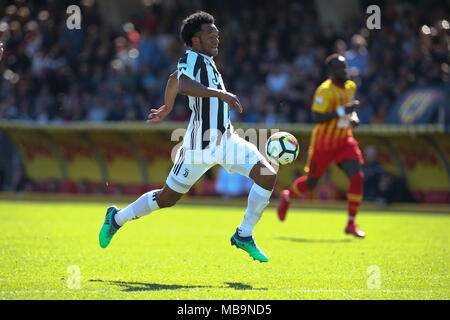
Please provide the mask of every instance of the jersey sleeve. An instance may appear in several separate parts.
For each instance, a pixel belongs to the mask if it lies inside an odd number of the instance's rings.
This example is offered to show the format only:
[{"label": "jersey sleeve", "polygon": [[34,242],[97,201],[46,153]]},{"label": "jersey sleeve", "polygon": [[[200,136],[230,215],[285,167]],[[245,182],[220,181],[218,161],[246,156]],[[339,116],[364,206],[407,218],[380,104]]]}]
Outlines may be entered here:
[{"label": "jersey sleeve", "polygon": [[331,112],[332,100],[332,96],[329,88],[319,87],[316,91],[314,95],[314,97],[312,109],[313,112],[324,113]]},{"label": "jersey sleeve", "polygon": [[191,79],[195,81],[194,69],[197,58],[197,54],[191,51],[189,51],[184,54],[179,60],[177,67],[178,72],[177,76],[178,80],[182,74],[186,75],[187,76]]},{"label": "jersey sleeve", "polygon": [[353,99],[355,96],[357,90],[357,86],[355,82],[351,80],[348,80],[348,84],[347,87],[349,91],[351,99]]}]

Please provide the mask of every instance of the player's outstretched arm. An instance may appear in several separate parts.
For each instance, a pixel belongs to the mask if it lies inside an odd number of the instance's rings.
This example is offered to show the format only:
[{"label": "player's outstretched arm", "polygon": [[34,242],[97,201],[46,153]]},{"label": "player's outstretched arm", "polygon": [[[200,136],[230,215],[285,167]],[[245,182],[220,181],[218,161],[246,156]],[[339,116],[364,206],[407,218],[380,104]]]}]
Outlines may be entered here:
[{"label": "player's outstretched arm", "polygon": [[166,86],[165,93],[164,105],[163,105],[157,109],[150,109],[151,112],[148,117],[147,123],[161,122],[171,111],[173,107],[175,100],[176,96],[178,93],[178,89],[177,70],[170,75]]},{"label": "player's outstretched arm", "polygon": [[357,110],[359,106],[359,100],[355,100],[344,106],[338,107],[336,111],[335,112],[327,113],[313,112],[312,117],[314,122],[317,123],[321,123],[328,122],[336,118],[348,116]]},{"label": "player's outstretched arm", "polygon": [[198,82],[193,80],[186,76],[182,74],[178,81],[178,92],[185,95],[197,97],[215,97],[225,102],[230,106],[234,107],[241,113],[244,111],[239,100],[236,95],[233,94],[226,91],[207,87]]}]

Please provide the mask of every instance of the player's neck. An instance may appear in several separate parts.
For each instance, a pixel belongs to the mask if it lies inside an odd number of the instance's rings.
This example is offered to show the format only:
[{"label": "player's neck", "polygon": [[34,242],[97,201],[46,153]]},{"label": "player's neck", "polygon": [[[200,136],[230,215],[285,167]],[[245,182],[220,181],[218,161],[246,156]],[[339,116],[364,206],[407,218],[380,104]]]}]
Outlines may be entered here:
[{"label": "player's neck", "polygon": [[214,58],[201,50],[197,49],[199,48],[194,48],[192,47],[189,49],[197,53],[202,54],[202,55],[211,59]]},{"label": "player's neck", "polygon": [[336,79],[330,76],[330,78],[333,84],[341,88],[345,88],[345,81],[346,83],[347,79]]}]

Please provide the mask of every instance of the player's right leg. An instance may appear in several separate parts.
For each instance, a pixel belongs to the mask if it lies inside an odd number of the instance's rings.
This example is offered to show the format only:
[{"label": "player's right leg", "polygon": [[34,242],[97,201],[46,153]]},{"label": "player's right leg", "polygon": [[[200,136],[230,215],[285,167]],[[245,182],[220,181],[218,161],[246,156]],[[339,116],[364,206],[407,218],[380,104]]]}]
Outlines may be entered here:
[{"label": "player's right leg", "polygon": [[284,221],[285,219],[292,200],[309,191],[313,190],[316,186],[320,178],[314,178],[309,175],[305,175],[300,177],[296,179],[289,189],[286,189],[281,192],[279,205],[277,209],[277,213],[280,220]]},{"label": "player's right leg", "polygon": [[184,148],[180,148],[173,167],[170,172],[163,188],[150,191],[144,194],[135,201],[125,208],[121,210],[113,206],[109,207],[107,211],[105,221],[101,229],[99,236],[99,240],[101,248],[106,248],[109,244],[112,238],[119,228],[127,222],[149,214],[159,209],[173,206],[181,198],[183,194],[187,193],[195,182],[211,167],[211,164],[198,164],[195,160],[190,157],[191,153]]},{"label": "player's right leg", "polygon": [[363,185],[364,175],[361,169],[360,163],[360,159],[350,159],[341,161],[338,165],[345,173],[349,179],[349,185],[347,194],[348,208],[348,221],[344,231],[347,234],[351,234],[359,238],[364,238],[366,234],[364,231],[360,230],[358,226],[355,222],[355,219],[359,209],[363,196]]},{"label": "player's right leg", "polygon": [[120,210],[116,207],[112,206],[107,209],[105,220],[99,234],[99,243],[102,248],[106,248],[114,235],[126,222],[137,219],[141,217],[149,214],[159,209],[173,206],[183,195],[169,188],[166,183],[163,188],[150,191],[142,195],[135,201],[125,208]]},{"label": "player's right leg", "polygon": [[236,134],[231,134],[226,141],[226,161],[222,164],[229,173],[236,172],[253,180],[254,184],[249,192],[247,206],[242,222],[230,239],[232,245],[245,251],[254,259],[261,262],[268,262],[269,259],[265,253],[257,246],[253,236],[253,229],[261,218],[264,210],[269,203],[276,180],[277,174],[275,170],[259,151],[256,146],[241,138]]},{"label": "player's right leg", "polygon": [[278,216],[281,221],[285,220],[289,208],[292,200],[309,191],[315,188],[320,178],[327,169],[333,158],[333,152],[327,151],[314,151],[309,148],[307,163],[305,170],[308,174],[300,177],[296,179],[289,189],[286,189],[281,192],[280,202],[277,211]]}]

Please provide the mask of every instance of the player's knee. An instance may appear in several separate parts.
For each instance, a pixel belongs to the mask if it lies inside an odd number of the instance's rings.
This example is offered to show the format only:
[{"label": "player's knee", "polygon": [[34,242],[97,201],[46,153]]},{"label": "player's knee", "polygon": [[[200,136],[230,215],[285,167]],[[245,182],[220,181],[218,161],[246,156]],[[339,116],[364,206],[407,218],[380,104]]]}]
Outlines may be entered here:
[{"label": "player's knee", "polygon": [[274,168],[269,164],[264,164],[263,162],[259,162],[252,170],[250,174],[250,176],[256,184],[267,190],[273,190],[274,187],[276,182],[277,176],[277,174]]},{"label": "player's knee", "polygon": [[361,172],[359,172],[355,174],[350,177],[350,183],[352,183],[356,185],[362,185],[363,183],[364,177],[364,173],[360,171]]},{"label": "player's knee", "polygon": [[277,178],[277,174],[276,173],[272,173],[269,175],[267,175],[267,186],[270,187],[266,189],[271,190],[274,188]]},{"label": "player's knee", "polygon": [[160,190],[162,191],[159,191],[156,197],[156,200],[160,208],[168,208],[173,206],[177,203],[180,198],[179,196],[172,193],[168,192],[164,189]]},{"label": "player's knee", "polygon": [[165,197],[159,197],[158,201],[157,201],[160,208],[168,208],[173,206],[177,203],[178,199],[176,199]]},{"label": "player's knee", "polygon": [[263,188],[267,190],[273,190],[273,189],[275,185],[277,176],[276,173],[272,172],[268,172],[268,173],[260,175],[258,178],[256,178],[254,182]]},{"label": "player's knee", "polygon": [[314,189],[317,185],[319,179],[315,178],[312,178],[309,176],[308,175],[306,183],[309,189]]}]

